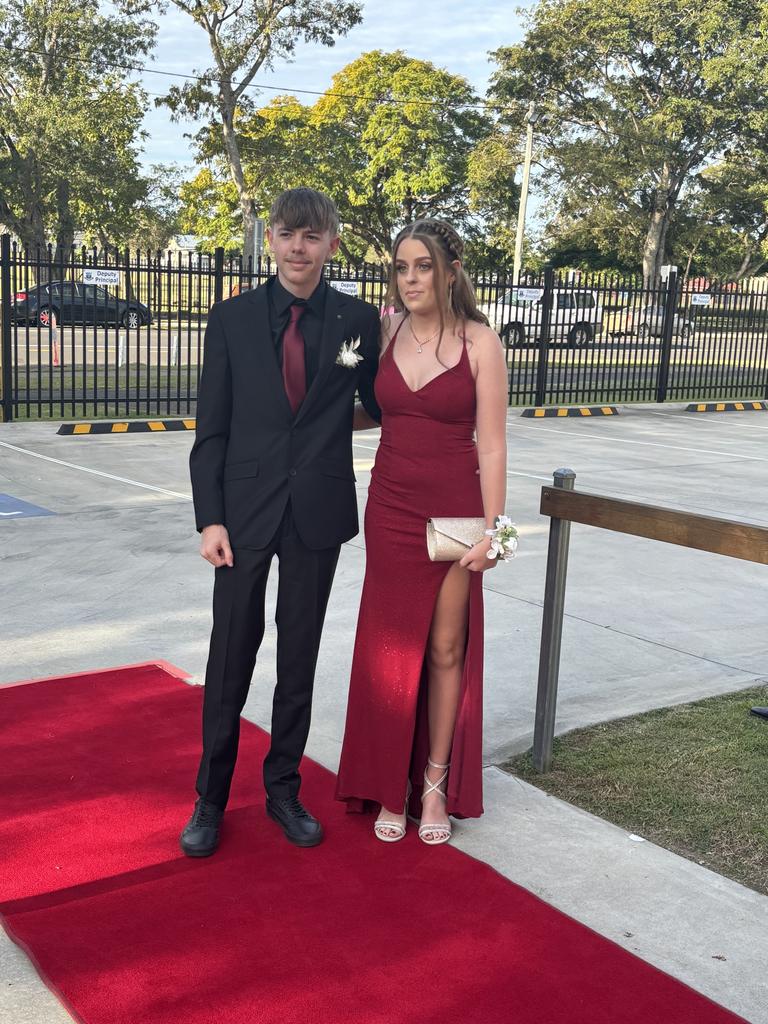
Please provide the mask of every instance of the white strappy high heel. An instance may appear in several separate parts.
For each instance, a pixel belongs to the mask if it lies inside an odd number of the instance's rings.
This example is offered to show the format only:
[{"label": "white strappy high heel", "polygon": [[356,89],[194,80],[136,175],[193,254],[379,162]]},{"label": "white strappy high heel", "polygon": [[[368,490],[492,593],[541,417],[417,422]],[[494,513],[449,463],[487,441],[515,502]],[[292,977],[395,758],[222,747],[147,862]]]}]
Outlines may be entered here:
[{"label": "white strappy high heel", "polygon": [[[422,822],[418,831],[419,838],[428,845],[438,845],[447,842],[451,837],[451,825],[449,820],[448,824],[431,824]],[[421,796],[422,804],[425,797],[435,791],[446,801],[446,794],[449,763],[445,765],[434,763],[428,757],[428,766],[444,772],[436,782],[432,782],[428,777],[427,771],[425,768],[424,779],[425,786]],[[426,838],[431,834],[434,838]]]},{"label": "white strappy high heel", "polygon": [[[390,843],[399,841],[403,839],[406,833],[407,809],[412,790],[410,779],[407,785],[406,797],[402,817],[402,821],[398,820],[377,819],[374,825],[374,833],[379,840]],[[395,833],[394,835],[386,834],[385,830]]]}]

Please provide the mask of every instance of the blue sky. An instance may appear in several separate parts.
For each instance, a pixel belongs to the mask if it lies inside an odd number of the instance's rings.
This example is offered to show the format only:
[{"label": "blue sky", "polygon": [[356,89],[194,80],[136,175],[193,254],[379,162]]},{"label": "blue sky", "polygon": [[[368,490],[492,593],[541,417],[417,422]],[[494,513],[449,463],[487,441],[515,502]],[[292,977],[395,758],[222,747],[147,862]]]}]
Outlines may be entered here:
[{"label": "blue sky", "polygon": [[[363,22],[330,48],[317,45],[298,47],[293,63],[283,63],[256,78],[258,83],[278,87],[280,92],[290,93],[299,88],[322,91],[330,85],[333,74],[364,52],[375,49],[390,50],[402,49],[412,57],[427,60],[453,73],[463,75],[482,96],[494,67],[487,57],[490,50],[519,41],[524,33],[519,7],[531,7],[531,2],[447,0],[365,0]],[[169,5],[168,13],[162,18],[152,68],[186,74],[209,65],[208,39],[188,16]],[[145,164],[175,162],[186,166],[192,162],[189,142],[183,136],[195,128],[190,122],[172,124],[165,108],[148,112],[144,126],[150,134],[145,144],[143,158]],[[144,87],[152,94],[162,94],[175,80],[155,73],[143,76]],[[271,89],[262,93],[258,101],[267,103],[276,93]],[[307,103],[313,102],[314,97],[297,95]]]}]

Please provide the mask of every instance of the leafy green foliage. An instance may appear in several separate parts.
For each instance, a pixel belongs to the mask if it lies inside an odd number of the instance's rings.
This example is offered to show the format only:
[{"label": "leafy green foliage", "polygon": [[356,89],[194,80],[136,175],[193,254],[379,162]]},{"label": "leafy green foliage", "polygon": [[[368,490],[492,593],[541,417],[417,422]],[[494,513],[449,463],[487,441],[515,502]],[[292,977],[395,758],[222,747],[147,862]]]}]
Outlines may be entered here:
[{"label": "leafy green foliage", "polygon": [[[169,0],[189,16],[207,34],[212,63],[195,71],[196,79],[170,89],[166,97],[157,102],[168,106],[174,119],[209,117],[206,145],[216,149],[237,192],[243,232],[243,250],[245,257],[255,253],[255,229],[258,207],[244,170],[236,123],[254,109],[253,94],[247,91],[259,69],[272,67],[276,59],[290,59],[299,41],[315,42],[328,46],[334,45],[336,36],[344,34],[361,20],[361,4],[354,0],[197,0]],[[166,0],[154,5],[162,10]]]},{"label": "leafy green foliage", "polygon": [[[347,255],[386,256],[394,233],[403,224],[424,215],[443,216],[462,226],[471,220],[469,163],[475,147],[488,136],[491,126],[488,116],[469,105],[478,102],[467,82],[424,61],[409,58],[403,53],[372,52],[364,54],[335,75],[330,89],[311,107],[302,106],[295,97],[279,97],[263,108],[237,114],[235,125],[246,188],[263,214],[279,191],[302,183],[323,190],[336,200],[346,229],[343,240]],[[201,156],[218,161],[218,179],[222,182],[225,164],[220,138],[212,125],[198,136]],[[481,208],[486,199],[479,170],[476,204]]]},{"label": "leafy green foliage", "polygon": [[668,257],[668,233],[678,206],[698,172],[720,156],[726,147],[765,146],[768,111],[768,4],[763,0],[710,0],[705,4],[688,0],[627,0],[619,5],[607,5],[601,0],[541,0],[531,15],[525,41],[496,51],[498,69],[492,81],[492,97],[509,106],[508,123],[519,124],[529,101],[535,101],[543,117],[536,132],[549,173],[550,195],[556,191],[561,224],[591,224],[596,242],[612,235],[614,251],[625,260],[633,249],[636,262],[642,257],[645,278],[654,278]]},{"label": "leafy green foliage", "polygon": [[61,247],[71,244],[76,227],[102,237],[117,237],[124,233],[135,204],[146,196],[147,186],[139,174],[137,146],[146,98],[140,88],[128,81],[128,72],[113,66],[131,62],[149,51],[154,39],[155,26],[137,15],[128,18],[117,9],[110,15],[101,14],[97,0],[49,0],[45,3],[0,0],[0,14],[4,27],[4,44],[0,49],[0,218],[27,246],[44,245],[53,236]]}]

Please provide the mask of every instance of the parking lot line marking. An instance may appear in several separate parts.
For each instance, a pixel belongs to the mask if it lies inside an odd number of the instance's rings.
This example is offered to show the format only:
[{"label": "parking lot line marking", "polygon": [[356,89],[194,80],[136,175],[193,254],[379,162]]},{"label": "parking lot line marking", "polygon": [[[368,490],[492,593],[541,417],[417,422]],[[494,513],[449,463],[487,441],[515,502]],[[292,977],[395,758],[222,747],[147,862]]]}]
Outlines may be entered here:
[{"label": "parking lot line marking", "polygon": [[192,495],[173,491],[154,485],[147,484],[142,482],[82,466],[61,460],[26,449],[0,440],[0,446],[19,453],[33,457],[58,465],[117,482],[178,498],[188,501],[192,501]]},{"label": "parking lot line marking", "polygon": [[740,452],[730,451],[726,452],[660,443],[608,437],[601,434],[587,433],[559,429],[552,427],[532,426],[520,420],[519,427],[534,429],[538,432],[545,431],[562,435],[565,434],[591,440],[656,447],[673,450],[722,456],[726,458],[736,458],[751,461],[768,462],[768,458],[744,454]]}]

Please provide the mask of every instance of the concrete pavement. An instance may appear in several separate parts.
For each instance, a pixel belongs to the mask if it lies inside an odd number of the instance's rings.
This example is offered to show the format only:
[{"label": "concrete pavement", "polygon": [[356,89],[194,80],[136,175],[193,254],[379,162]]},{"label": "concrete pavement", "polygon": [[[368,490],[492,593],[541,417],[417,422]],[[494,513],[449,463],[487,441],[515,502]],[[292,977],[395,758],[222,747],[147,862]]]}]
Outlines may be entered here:
[{"label": "concrete pavement", "polygon": [[[523,420],[514,409],[509,417],[509,512],[521,530],[519,558],[486,575],[486,815],[478,822],[459,823],[456,843],[563,910],[758,1024],[768,1024],[768,989],[764,980],[768,940],[768,899],[648,843],[636,843],[621,831],[499,772],[493,765],[531,743],[548,521],[538,514],[539,490],[559,465],[575,469],[578,489],[768,525],[768,413],[689,415],[680,407],[623,407],[618,418]],[[55,423],[0,425],[0,491],[53,511],[54,516],[0,520],[3,640],[0,683],[158,658],[180,665],[199,681],[204,671],[209,626],[211,569],[198,557],[185,463],[192,437],[188,434],[57,437]],[[575,525],[572,531],[557,731],[743,687],[767,678],[765,567]],[[361,535],[343,548],[321,649],[309,756],[334,769],[338,760],[364,551]],[[20,952],[3,935],[0,954],[0,1019],[4,1023],[68,1021]],[[263,727],[269,723],[275,632],[269,624],[245,714]],[[375,431],[356,436],[354,448],[361,508],[378,439]]]}]

